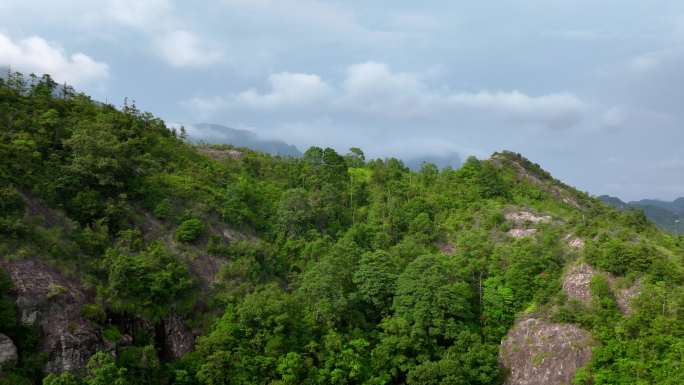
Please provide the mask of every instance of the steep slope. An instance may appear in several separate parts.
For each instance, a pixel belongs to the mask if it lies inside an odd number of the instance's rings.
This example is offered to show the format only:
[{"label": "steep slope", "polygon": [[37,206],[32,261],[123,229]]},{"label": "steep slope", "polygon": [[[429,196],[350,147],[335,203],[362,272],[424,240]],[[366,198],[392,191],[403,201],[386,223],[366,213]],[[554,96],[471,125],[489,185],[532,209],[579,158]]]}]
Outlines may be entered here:
[{"label": "steep slope", "polygon": [[485,160],[470,158],[458,170],[426,167],[414,173],[396,158],[367,160],[359,149],[342,156],[332,149],[312,147],[300,158],[278,157],[228,146],[193,145],[182,140],[160,120],[129,105],[121,111],[78,94],[56,96],[49,78],[28,87],[17,75],[0,84],[0,263],[0,356],[6,357],[0,384],[288,384],[565,384],[571,381],[582,384],[682,383],[681,357],[684,340],[683,239],[659,231],[638,212],[619,212],[561,182],[519,154],[500,152]]}]

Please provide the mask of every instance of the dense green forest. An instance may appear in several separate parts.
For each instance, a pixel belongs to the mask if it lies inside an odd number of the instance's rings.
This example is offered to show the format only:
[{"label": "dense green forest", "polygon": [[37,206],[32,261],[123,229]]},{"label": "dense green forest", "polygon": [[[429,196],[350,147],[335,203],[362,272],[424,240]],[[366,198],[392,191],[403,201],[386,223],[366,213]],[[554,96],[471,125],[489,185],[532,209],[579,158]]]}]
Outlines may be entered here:
[{"label": "dense green forest", "polygon": [[[118,109],[56,84],[47,75],[40,78],[12,74],[0,82],[0,261],[9,270],[22,260],[38,260],[79,285],[86,300],[78,303],[80,314],[108,347],[90,356],[86,366],[65,371],[45,370],[52,353],[43,349],[41,328],[22,321],[10,273],[0,276],[0,332],[16,343],[19,357],[3,366],[0,384],[91,385],[151,384],[206,385],[233,384],[502,384],[509,372],[498,360],[501,342],[518,318],[534,315],[556,322],[576,325],[590,332],[595,342],[590,362],[575,374],[576,384],[684,384],[684,238],[661,232],[639,212],[620,212],[556,180],[541,168],[518,154],[503,151],[486,160],[468,159],[459,170],[428,165],[413,173],[397,158],[368,160],[357,147],[342,155],[331,148],[311,147],[299,158],[276,157],[242,148],[193,144],[159,119],[129,103]],[[590,307],[568,298],[563,289],[563,275],[569,266],[583,261],[625,286],[640,283],[629,314],[621,312],[615,295],[602,276],[593,277]],[[166,350],[160,333],[175,317],[198,334],[193,348],[176,357]],[[49,298],[71,298],[71,285],[50,285]],[[533,213],[540,216],[516,224],[510,213]],[[569,246],[569,236],[582,240],[583,248]]]}]

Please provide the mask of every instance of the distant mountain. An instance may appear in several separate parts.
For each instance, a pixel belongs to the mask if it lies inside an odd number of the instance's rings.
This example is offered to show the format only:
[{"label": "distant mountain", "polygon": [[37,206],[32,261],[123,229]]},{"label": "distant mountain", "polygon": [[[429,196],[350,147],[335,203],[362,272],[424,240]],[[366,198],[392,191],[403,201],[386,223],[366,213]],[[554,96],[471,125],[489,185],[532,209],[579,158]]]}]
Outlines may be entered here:
[{"label": "distant mountain", "polygon": [[629,208],[628,204],[620,199],[619,198],[606,195],[603,195],[598,197],[600,200],[609,205],[616,208],[621,210],[625,210]]},{"label": "distant mountain", "polygon": [[671,202],[658,200],[654,200],[646,199],[630,203],[643,207],[650,206],[657,207],[671,212],[681,217],[684,217],[684,196]]},{"label": "distant mountain", "polygon": [[452,152],[450,153],[444,154],[426,155],[421,157],[409,158],[405,161],[406,166],[413,171],[417,171],[421,169],[423,163],[431,163],[435,165],[441,169],[446,167],[459,168],[462,164],[462,159],[458,153]]},{"label": "distant mountain", "polygon": [[230,144],[236,147],[244,147],[274,155],[288,156],[297,157],[302,155],[301,151],[295,146],[279,140],[268,139],[262,138],[253,132],[247,130],[237,129],[217,124],[201,123],[186,127],[191,140],[208,142],[214,144]]},{"label": "distant mountain", "polygon": [[670,232],[684,234],[684,198],[679,198],[671,202],[659,200],[645,199],[637,201],[625,202],[615,197],[604,195],[598,198],[608,204],[621,210],[631,209],[638,209],[642,210],[648,218],[661,228]]}]

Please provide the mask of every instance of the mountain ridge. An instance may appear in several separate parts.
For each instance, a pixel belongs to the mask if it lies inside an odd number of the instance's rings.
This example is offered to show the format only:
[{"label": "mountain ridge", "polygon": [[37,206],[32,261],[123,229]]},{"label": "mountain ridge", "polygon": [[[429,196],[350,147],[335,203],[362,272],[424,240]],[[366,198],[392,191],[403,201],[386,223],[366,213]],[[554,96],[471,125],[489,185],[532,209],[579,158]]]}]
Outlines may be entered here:
[{"label": "mountain ridge", "polygon": [[246,148],[190,142],[160,119],[126,105],[120,110],[79,94],[57,99],[49,82],[27,85],[0,82],[0,116],[10,117],[0,129],[0,335],[1,384],[86,385],[117,384],[145,385],[444,384],[631,384],[637,375],[642,382],[672,385],[684,383],[680,367],[684,294],[684,238],[662,232],[639,211],[619,211],[559,180],[520,154],[502,151],[486,159],[468,158],[459,169],[428,167],[413,172],[398,158],[368,160],[358,147],[341,154],[331,148],[311,147],[300,157],[276,156]]},{"label": "mountain ridge", "polygon": [[644,211],[645,215],[657,225],[664,230],[680,234],[684,233],[684,226],[681,222],[684,221],[684,198],[678,198],[672,201],[667,201],[652,199],[644,199],[637,201],[624,202],[618,198],[605,195],[603,195],[598,198],[608,204],[621,210],[635,209]]}]

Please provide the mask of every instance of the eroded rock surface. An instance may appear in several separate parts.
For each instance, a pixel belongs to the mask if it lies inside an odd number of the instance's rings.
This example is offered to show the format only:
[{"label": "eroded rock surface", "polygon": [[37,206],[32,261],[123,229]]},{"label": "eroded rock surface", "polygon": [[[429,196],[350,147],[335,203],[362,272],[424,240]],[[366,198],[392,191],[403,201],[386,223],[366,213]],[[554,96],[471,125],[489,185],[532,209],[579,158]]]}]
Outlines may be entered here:
[{"label": "eroded rock surface", "polygon": [[16,362],[18,357],[17,353],[17,349],[15,345],[11,339],[7,336],[1,333],[0,334],[0,365],[10,362]]},{"label": "eroded rock surface", "polygon": [[500,364],[510,372],[505,384],[510,385],[552,385],[571,384],[577,370],[587,364],[591,357],[592,339],[590,333],[573,325],[552,323],[536,318],[528,318],[518,321],[501,344],[500,355]]},{"label": "eroded rock surface", "polygon": [[198,151],[203,154],[213,159],[218,160],[229,159],[238,160],[243,158],[243,152],[232,149],[221,149],[209,147],[198,147]]},{"label": "eroded rock surface", "polygon": [[591,266],[585,263],[584,263],[573,266],[564,276],[562,287],[565,293],[569,299],[574,299],[579,301],[587,306],[591,304],[592,297],[591,284],[592,279],[596,272]]},{"label": "eroded rock surface", "polygon": [[182,319],[177,314],[171,314],[164,322],[164,329],[166,337],[165,342],[165,349],[173,359],[179,359],[185,354],[193,350],[195,342],[195,337],[191,330],[184,324]]},{"label": "eroded rock surface", "polygon": [[529,237],[534,235],[537,233],[537,229],[526,229],[514,228],[510,230],[506,233],[511,237],[516,238],[520,238]]},{"label": "eroded rock surface", "polygon": [[508,212],[503,215],[508,221],[513,223],[514,226],[507,233],[507,235],[514,238],[522,238],[534,236],[539,230],[535,228],[530,228],[527,226],[536,224],[549,223],[553,220],[549,215],[540,215],[527,211],[523,210],[521,211]]},{"label": "eroded rock surface", "polygon": [[580,250],[584,248],[585,244],[584,240],[578,237],[568,234],[565,238],[566,241],[569,248],[577,250]]},{"label": "eroded rock surface", "polygon": [[617,289],[615,287],[615,281],[609,278],[609,283],[610,283],[614,293],[618,307],[622,313],[626,315],[630,315],[632,311],[631,303],[633,298],[639,294],[641,289],[641,282],[638,280],[629,287],[625,288]]},{"label": "eroded rock surface", "polygon": [[547,223],[551,222],[552,218],[546,215],[538,215],[528,211],[520,211],[516,212],[510,212],[505,214],[506,219],[517,224],[532,223]]},{"label": "eroded rock surface", "polygon": [[641,286],[639,281],[626,288],[617,288],[618,279],[610,273],[603,272],[599,272],[585,262],[574,266],[564,275],[562,287],[568,298],[577,300],[587,306],[591,305],[592,298],[591,283],[593,277],[597,274],[603,274],[606,278],[611,289],[615,297],[618,307],[623,314],[628,315],[631,313],[631,301],[639,292]]},{"label": "eroded rock surface", "polygon": [[43,336],[41,350],[48,354],[48,361],[45,367],[46,372],[59,372],[84,368],[90,356],[103,346],[97,329],[81,315],[81,306],[88,301],[88,295],[76,281],[67,279],[55,269],[37,260],[21,260],[19,261],[1,261],[1,265],[9,274],[13,283],[17,306],[21,314],[21,321],[28,325],[37,325],[41,328]]}]

